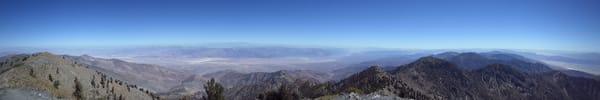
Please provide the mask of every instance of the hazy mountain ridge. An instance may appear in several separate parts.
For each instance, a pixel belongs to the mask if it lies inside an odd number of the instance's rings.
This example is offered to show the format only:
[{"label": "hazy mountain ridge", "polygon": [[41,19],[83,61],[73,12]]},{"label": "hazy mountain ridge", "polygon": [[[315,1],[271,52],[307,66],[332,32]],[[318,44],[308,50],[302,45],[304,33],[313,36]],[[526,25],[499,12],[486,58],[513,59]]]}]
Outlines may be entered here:
[{"label": "hazy mountain ridge", "polygon": [[517,55],[507,53],[497,52],[492,52],[476,53],[472,52],[460,53],[452,52],[443,53],[433,56],[435,57],[446,60],[455,64],[459,67],[463,69],[470,70],[474,70],[483,68],[491,64],[502,64],[509,65],[513,66],[520,71],[530,73],[534,73],[547,72],[553,70],[549,66],[534,60],[528,59],[524,57]]},{"label": "hazy mountain ridge", "polygon": [[[515,49],[514,50],[504,49],[394,49],[374,48],[370,49],[366,48],[343,48],[321,47],[307,47],[284,45],[254,45],[250,43],[232,43],[224,46],[216,45],[162,46],[113,47],[67,48],[8,48],[0,49],[0,54],[9,55],[47,51],[59,54],[74,55],[82,55],[87,54],[99,58],[113,58],[123,60],[129,62],[153,64],[175,69],[181,69],[195,73],[207,73],[229,69],[244,69],[237,71],[258,72],[269,72],[281,70],[317,70],[325,72],[341,69],[361,63],[374,61],[384,66],[399,66],[395,64],[407,64],[405,63],[395,63],[400,61],[387,60],[385,59],[401,56],[415,55],[413,61],[418,58],[438,53],[442,53],[452,51],[458,54],[458,52],[475,52],[487,58],[494,58],[495,61],[497,57],[490,57],[489,55],[499,54],[511,56],[513,55],[525,57],[541,62],[554,69],[576,70],[599,75],[600,71],[600,67],[595,66],[600,62],[598,53],[559,51]],[[353,70],[348,73],[340,76],[346,77],[353,73],[359,72],[361,70]],[[356,66],[365,69],[370,65]],[[239,56],[226,56],[228,55],[241,55]]]},{"label": "hazy mountain ridge", "polygon": [[560,71],[570,76],[581,77],[593,78],[598,76],[587,72],[591,72],[584,70],[568,69],[568,67],[557,66],[555,65],[550,65],[546,62],[537,60],[538,58],[533,59],[519,55],[506,52],[494,51],[490,52],[483,52],[479,53],[471,52],[462,53],[454,52],[447,52],[434,55],[432,56],[439,58],[449,61],[456,64],[460,67],[464,69],[471,70],[475,70],[480,69],[484,66],[491,64],[503,64],[512,66],[517,70],[529,73],[539,73],[548,72],[553,70]]},{"label": "hazy mountain ridge", "polygon": [[546,54],[542,53],[530,52],[511,52],[513,53],[528,57],[529,58],[538,60],[547,64],[554,68],[559,68],[565,70],[575,70],[593,74],[598,75],[600,75],[600,67],[597,66],[600,65],[600,55],[597,53],[566,53],[562,52]]}]

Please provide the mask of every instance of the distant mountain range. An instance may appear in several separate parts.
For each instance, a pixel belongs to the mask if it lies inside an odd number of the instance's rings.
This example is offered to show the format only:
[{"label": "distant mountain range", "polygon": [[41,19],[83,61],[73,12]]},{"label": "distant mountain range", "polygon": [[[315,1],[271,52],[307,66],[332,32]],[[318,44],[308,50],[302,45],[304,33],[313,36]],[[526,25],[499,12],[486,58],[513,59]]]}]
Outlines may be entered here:
[{"label": "distant mountain range", "polygon": [[[67,55],[90,55],[98,58],[117,59],[130,62],[159,65],[167,68],[189,71],[193,73],[199,73],[203,74],[228,69],[245,72],[271,72],[279,70],[315,70],[327,72],[352,66],[358,67],[358,64],[366,64],[367,67],[361,66],[363,70],[372,64],[379,64],[383,67],[396,66],[415,60],[420,57],[431,55],[436,55],[447,52],[452,52],[456,53],[465,52],[469,52],[490,53],[481,55],[487,56],[496,53],[507,53],[528,58],[544,64],[554,69],[561,68],[559,69],[575,70],[593,74],[600,75],[600,67],[596,66],[600,64],[600,54],[591,52],[549,51],[551,50],[519,50],[497,49],[396,49],[374,48],[343,48],[275,45],[244,43],[215,43],[215,44],[180,46],[143,46],[121,47],[100,47],[78,48],[0,48],[0,56],[16,54],[32,53],[48,51],[56,54]],[[354,69],[353,74],[361,70],[355,70]],[[344,74],[343,77],[349,76],[349,74]]]},{"label": "distant mountain range", "polygon": [[173,100],[188,97],[199,99],[205,95],[203,86],[209,79],[213,78],[225,87],[224,94],[227,100],[251,100],[285,91],[283,96],[292,96],[297,99],[324,99],[328,100],[363,99],[410,99],[427,100],[448,99],[505,100],[524,99],[547,100],[593,100],[600,99],[600,76],[579,71],[553,67],[541,61],[516,54],[501,52],[483,52],[479,53],[469,52],[445,52],[436,54],[420,53],[394,55],[374,57],[378,58],[355,63],[343,68],[332,71],[294,70],[283,70],[271,72],[242,72],[235,70],[225,70],[202,74],[198,74],[179,69],[169,68],[157,65],[133,63],[117,59],[109,59],[97,58],[85,55],[81,56],[55,55],[47,52],[42,53],[11,55],[0,57],[0,99],[21,99],[26,98],[49,99],[143,99],[147,100],[156,99],[162,99]]},{"label": "distant mountain range", "polygon": [[[422,58],[409,64],[397,67],[397,69],[384,72],[381,68],[376,67],[372,67],[348,78],[343,80],[339,83],[343,89],[348,89],[348,85],[361,91],[369,93],[379,90],[396,91],[402,92],[392,92],[394,95],[406,98],[421,99],[482,99],[486,100],[490,99],[509,100],[519,99],[554,100],[591,100],[600,98],[600,81],[596,78],[587,78],[567,75],[563,72],[554,70],[543,66],[536,66],[536,69],[545,69],[543,70],[532,70],[528,68],[517,68],[527,64],[518,64],[526,61],[517,56],[491,56],[494,57],[507,57],[514,61],[506,64],[498,63],[494,63],[481,67],[475,66],[481,63],[479,62],[465,63],[473,60],[486,62],[481,55],[474,53],[459,54],[451,53],[446,53],[435,57],[431,56]],[[460,62],[464,64],[457,64],[436,57],[449,58],[461,58]],[[448,57],[446,54],[453,54]],[[467,56],[467,58],[457,56]],[[515,64],[514,66],[507,64]],[[393,84],[401,84],[399,86]]]},{"label": "distant mountain range", "polygon": [[[403,98],[422,99],[490,99],[508,100],[519,99],[554,100],[591,100],[600,98],[597,91],[600,90],[599,81],[595,79],[577,77],[569,76],[561,72],[553,71],[542,73],[531,74],[525,73],[508,65],[498,64],[489,65],[481,69],[470,71],[462,69],[454,64],[434,57],[424,57],[412,63],[399,67],[395,70],[385,71],[378,67],[373,67],[340,81],[335,87],[340,90],[334,90],[334,93],[356,92],[369,94],[378,92],[384,95],[398,96]],[[383,93],[379,91],[388,91]]]}]

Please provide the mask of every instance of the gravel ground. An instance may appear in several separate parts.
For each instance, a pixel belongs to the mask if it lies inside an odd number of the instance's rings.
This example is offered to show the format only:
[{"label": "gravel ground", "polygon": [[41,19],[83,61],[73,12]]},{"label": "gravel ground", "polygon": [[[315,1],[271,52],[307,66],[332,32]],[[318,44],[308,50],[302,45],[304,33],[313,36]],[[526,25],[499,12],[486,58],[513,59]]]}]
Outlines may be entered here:
[{"label": "gravel ground", "polygon": [[0,100],[49,100],[51,99],[48,94],[45,93],[28,90],[22,89],[0,89]]}]

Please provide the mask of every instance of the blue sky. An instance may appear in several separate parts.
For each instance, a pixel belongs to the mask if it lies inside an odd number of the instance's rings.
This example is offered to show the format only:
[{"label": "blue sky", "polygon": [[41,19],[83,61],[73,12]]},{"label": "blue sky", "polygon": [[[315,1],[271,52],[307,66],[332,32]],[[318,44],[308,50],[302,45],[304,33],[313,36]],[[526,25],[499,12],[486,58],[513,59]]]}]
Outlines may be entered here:
[{"label": "blue sky", "polygon": [[1,0],[0,8],[0,47],[26,46],[31,47],[63,47],[161,45],[188,45],[225,42],[244,42],[251,43],[348,47],[416,48],[425,49],[488,48],[523,49],[540,49],[586,51],[600,51],[600,34],[600,2],[596,0],[504,0],[500,1],[484,0],[461,1],[447,0],[440,1],[428,0],[204,0],[166,0],[162,1],[154,0],[78,0],[68,1],[42,0],[38,1],[16,0]]}]

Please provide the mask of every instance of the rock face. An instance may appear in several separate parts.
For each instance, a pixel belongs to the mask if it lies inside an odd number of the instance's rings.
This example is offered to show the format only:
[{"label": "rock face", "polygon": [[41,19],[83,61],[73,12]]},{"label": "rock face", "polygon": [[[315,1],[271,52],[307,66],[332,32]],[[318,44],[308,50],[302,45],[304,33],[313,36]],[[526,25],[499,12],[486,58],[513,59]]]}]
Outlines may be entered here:
[{"label": "rock face", "polygon": [[[58,56],[45,52],[28,55],[16,55],[7,57],[0,62],[0,88],[4,91],[13,91],[17,90],[21,92],[32,92],[36,93],[47,94],[47,98],[72,100],[77,99],[82,99],[86,100],[91,99],[146,99],[144,100],[160,99],[153,92],[146,89],[108,76],[104,73],[91,69],[87,65],[71,60],[70,60],[63,56]],[[21,99],[28,99],[26,98],[18,98]]]}]

